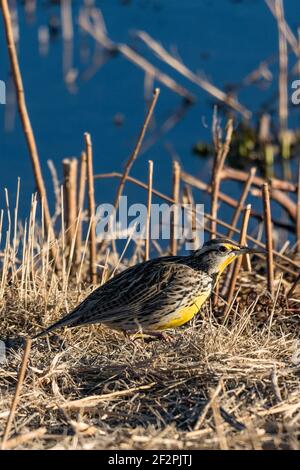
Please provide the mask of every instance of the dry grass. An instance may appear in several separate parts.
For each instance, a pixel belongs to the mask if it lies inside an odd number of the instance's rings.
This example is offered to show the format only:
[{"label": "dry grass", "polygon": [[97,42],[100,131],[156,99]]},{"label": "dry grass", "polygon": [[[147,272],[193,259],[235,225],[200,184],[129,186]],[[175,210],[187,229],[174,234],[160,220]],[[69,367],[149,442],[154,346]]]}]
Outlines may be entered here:
[{"label": "dry grass", "polygon": [[[225,307],[220,301],[213,313],[209,303],[193,324],[172,332],[173,343],[156,341],[147,343],[140,339],[134,341],[104,327],[96,326],[64,331],[33,343],[26,375],[11,432],[6,446],[10,448],[101,449],[215,449],[222,448],[239,449],[300,448],[300,357],[299,326],[300,318],[296,292],[288,305],[285,293],[290,285],[277,274],[275,284],[275,302],[268,295],[265,275],[257,274],[264,269],[257,265],[252,274],[245,273],[239,277],[239,294],[225,321],[221,314]],[[33,230],[28,230],[21,260],[12,251],[19,248],[16,239],[11,245],[7,241],[2,264],[3,279],[0,302],[1,336],[12,338],[34,334],[41,326],[48,325],[74,306],[90,292],[89,287],[84,287],[84,274],[88,275],[88,261],[83,257],[82,277],[68,279],[68,265],[65,274],[57,275],[48,259],[50,245],[41,241],[42,232],[32,216]],[[1,436],[5,427],[15,389],[23,351],[21,347],[10,350],[0,368],[1,394],[0,422]],[[109,255],[106,269],[112,270],[119,261]],[[120,263],[120,269],[124,268],[125,261]]]}]

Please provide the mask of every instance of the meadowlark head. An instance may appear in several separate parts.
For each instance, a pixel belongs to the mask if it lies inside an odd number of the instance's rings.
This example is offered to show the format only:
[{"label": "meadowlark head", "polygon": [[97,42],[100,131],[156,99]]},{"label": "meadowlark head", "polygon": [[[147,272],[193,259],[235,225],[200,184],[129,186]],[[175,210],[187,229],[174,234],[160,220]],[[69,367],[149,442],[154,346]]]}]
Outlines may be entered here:
[{"label": "meadowlark head", "polygon": [[239,245],[239,244],[228,239],[222,238],[216,238],[205,243],[202,248],[193,252],[192,257],[198,263],[201,268],[211,275],[220,275],[225,269],[231,263],[239,256],[249,253],[265,253],[265,250],[258,248],[251,248]]}]

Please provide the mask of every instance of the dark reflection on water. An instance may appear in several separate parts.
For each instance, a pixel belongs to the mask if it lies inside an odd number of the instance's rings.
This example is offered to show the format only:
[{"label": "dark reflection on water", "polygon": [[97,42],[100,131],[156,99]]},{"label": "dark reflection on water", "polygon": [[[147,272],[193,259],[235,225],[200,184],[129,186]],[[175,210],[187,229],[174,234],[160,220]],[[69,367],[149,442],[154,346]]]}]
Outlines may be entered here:
[{"label": "dark reflection on water", "polygon": [[[238,84],[264,60],[271,58],[270,70],[275,74],[277,69],[278,34],[275,20],[262,0],[180,0],[99,0],[94,3],[101,8],[109,35],[114,41],[130,43],[163,71],[167,72],[197,97],[197,103],[188,109],[182,108],[182,99],[163,86],[155,114],[155,120],[146,140],[146,148],[134,166],[133,175],[145,181],[147,177],[147,161],[151,158],[154,162],[154,187],[170,194],[172,154],[176,153],[186,171],[208,180],[212,161],[193,156],[191,150],[197,140],[210,140],[213,100],[204,92],[160,62],[139,41],[134,41],[130,33],[134,29],[144,30],[163,44],[165,48],[174,52],[194,71],[199,71],[217,86],[223,89],[230,85]],[[83,145],[83,132],[89,131],[93,139],[95,172],[121,171],[133,147],[142,122],[146,107],[143,72],[121,57],[111,58],[101,52],[90,38],[81,31],[75,21],[73,45],[63,44],[60,25],[60,11],[56,2],[40,1],[34,15],[24,12],[24,2],[18,3],[19,37],[19,54],[28,105],[50,198],[53,199],[51,179],[46,160],[53,160],[61,176],[61,158],[80,155]],[[17,175],[22,177],[22,212],[28,206],[30,193],[35,189],[28,155],[17,113],[11,103],[13,99],[6,52],[2,45],[0,59],[0,78],[7,82],[8,104],[0,107],[0,140],[1,162],[0,187],[7,187],[12,197],[15,193]],[[270,83],[264,82],[259,86],[243,87],[239,94],[240,102],[256,114],[277,92],[277,78]],[[115,180],[101,181],[96,184],[97,202],[111,201],[115,193]],[[295,32],[297,25],[298,0],[285,1],[287,20]],[[128,184],[129,198],[146,201],[146,193]],[[224,187],[231,195],[238,196],[241,190],[240,185],[225,183]],[[73,1],[73,19],[77,18],[84,1]],[[294,109],[289,125],[297,126],[297,115]],[[176,123],[168,132],[162,132],[174,117]],[[2,22],[0,28],[1,45],[5,43]],[[4,205],[4,195],[1,191],[0,206]],[[39,43],[47,40],[50,33],[49,45]],[[276,112],[275,101],[270,108]],[[282,171],[278,165],[278,175]]]}]

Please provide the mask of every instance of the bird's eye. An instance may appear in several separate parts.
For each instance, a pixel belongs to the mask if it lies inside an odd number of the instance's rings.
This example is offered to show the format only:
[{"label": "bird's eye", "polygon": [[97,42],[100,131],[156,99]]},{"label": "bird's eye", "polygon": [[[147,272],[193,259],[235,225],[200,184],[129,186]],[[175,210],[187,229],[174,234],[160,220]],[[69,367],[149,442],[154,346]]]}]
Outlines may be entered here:
[{"label": "bird's eye", "polygon": [[221,253],[226,253],[227,252],[227,248],[224,246],[220,246],[218,251]]}]

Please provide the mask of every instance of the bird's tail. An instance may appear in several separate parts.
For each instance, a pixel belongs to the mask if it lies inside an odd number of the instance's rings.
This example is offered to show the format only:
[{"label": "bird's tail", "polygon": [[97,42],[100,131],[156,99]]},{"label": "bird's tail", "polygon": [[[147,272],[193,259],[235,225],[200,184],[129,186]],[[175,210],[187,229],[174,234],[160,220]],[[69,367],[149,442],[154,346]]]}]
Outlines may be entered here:
[{"label": "bird's tail", "polygon": [[65,326],[75,326],[74,323],[76,323],[77,317],[77,315],[75,316],[73,311],[72,313],[64,317],[60,320],[50,326],[33,337],[32,338],[33,340],[44,337],[45,336],[54,330],[61,328]]}]

